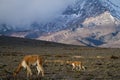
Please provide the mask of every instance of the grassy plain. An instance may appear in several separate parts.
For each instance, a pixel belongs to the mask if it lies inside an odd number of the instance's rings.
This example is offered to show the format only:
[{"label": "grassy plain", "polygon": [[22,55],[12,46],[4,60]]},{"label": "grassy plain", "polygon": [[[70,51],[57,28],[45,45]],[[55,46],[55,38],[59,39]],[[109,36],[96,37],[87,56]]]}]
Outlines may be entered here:
[{"label": "grassy plain", "polygon": [[[43,66],[44,66],[45,73],[45,77],[41,77],[40,79],[36,76],[36,69],[34,68],[32,68],[32,70],[34,74],[31,80],[116,80],[120,80],[120,49],[118,48],[101,48],[87,47],[81,46],[69,45],[54,43],[49,42],[32,40],[26,39],[14,38],[2,36],[0,36],[0,80],[27,80],[26,77],[26,73],[24,69],[19,73],[15,79],[12,76],[12,74],[17,67],[20,62],[25,55],[34,54],[38,54],[42,56],[44,60],[47,60],[47,62],[44,62]],[[86,69],[85,71],[72,71],[72,66],[65,63],[67,60],[72,61],[82,61]]]}]

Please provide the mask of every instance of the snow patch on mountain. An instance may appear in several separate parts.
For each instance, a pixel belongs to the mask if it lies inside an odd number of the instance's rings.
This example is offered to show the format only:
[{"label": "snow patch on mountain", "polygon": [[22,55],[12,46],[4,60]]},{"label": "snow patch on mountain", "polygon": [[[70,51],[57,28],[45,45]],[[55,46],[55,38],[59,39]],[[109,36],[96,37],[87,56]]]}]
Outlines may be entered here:
[{"label": "snow patch on mountain", "polygon": [[119,3],[120,5],[120,0],[101,0],[103,5],[106,7],[107,7],[114,17],[116,17],[120,19],[120,7]]},{"label": "snow patch on mountain", "polygon": [[[82,23],[83,27],[76,27],[74,30],[70,28],[70,29],[60,31],[53,33],[50,34],[45,36],[41,36],[38,38],[36,39],[51,41],[56,42],[69,44],[80,45],[95,46],[101,46],[106,44],[106,45],[113,41],[113,42],[116,41],[120,40],[119,35],[119,31],[117,31],[118,26],[120,26],[120,21],[117,19],[111,16],[111,14],[107,11],[102,14],[98,16],[94,17],[92,17],[85,19],[86,20]],[[78,25],[72,25],[75,26],[80,26]],[[116,37],[117,36],[119,37]]]}]

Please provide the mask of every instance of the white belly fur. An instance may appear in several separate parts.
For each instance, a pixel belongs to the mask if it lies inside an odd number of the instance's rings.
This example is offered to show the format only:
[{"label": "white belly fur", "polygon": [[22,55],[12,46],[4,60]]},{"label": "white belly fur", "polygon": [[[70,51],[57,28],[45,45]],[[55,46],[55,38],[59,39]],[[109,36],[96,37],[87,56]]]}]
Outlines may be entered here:
[{"label": "white belly fur", "polygon": [[[26,69],[27,68],[27,64],[26,61],[22,61],[22,66]],[[39,61],[38,60],[32,64],[31,65],[35,66],[35,65],[39,64]]]},{"label": "white belly fur", "polygon": [[27,65],[25,61],[22,61],[22,65],[25,69],[27,66]]}]

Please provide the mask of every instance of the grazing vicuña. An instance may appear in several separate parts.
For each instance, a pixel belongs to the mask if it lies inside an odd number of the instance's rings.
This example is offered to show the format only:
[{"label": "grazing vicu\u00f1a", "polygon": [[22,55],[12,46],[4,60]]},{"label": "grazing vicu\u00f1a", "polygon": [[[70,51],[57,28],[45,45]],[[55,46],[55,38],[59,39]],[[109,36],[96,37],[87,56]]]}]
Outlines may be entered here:
[{"label": "grazing vicu\u00f1a", "polygon": [[82,62],[80,61],[66,61],[66,63],[72,65],[72,70],[75,70],[73,69],[78,70],[79,70],[79,71],[83,69],[84,71],[85,69],[85,67],[84,67]]},{"label": "grazing vicu\u00f1a", "polygon": [[17,68],[13,74],[14,77],[19,73],[22,68],[25,68],[27,71],[27,77],[31,76],[32,74],[32,72],[30,68],[31,65],[36,66],[38,73],[39,76],[40,72],[42,73],[42,76],[44,76],[44,71],[42,65],[42,58],[38,55],[26,55],[20,63]]}]

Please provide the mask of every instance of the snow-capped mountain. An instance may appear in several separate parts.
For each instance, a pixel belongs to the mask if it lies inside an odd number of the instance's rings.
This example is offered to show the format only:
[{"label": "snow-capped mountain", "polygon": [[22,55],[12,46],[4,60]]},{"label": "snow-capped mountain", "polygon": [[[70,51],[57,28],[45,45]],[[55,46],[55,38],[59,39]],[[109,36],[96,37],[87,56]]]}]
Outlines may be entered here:
[{"label": "snow-capped mountain", "polygon": [[[104,46],[110,47],[110,45],[111,42],[117,44],[120,40],[120,7],[119,5],[120,1],[118,0],[74,0],[74,3],[70,4],[63,12],[50,21],[45,23],[39,23],[35,22],[31,23],[30,27],[26,30],[22,29],[15,29],[13,25],[9,25],[5,24],[4,23],[0,25],[0,34],[1,34],[18,37],[31,38],[43,40],[45,40],[57,42],[71,44],[79,45],[98,46]],[[107,46],[108,44],[109,46]],[[115,47],[114,45],[113,47]]]},{"label": "snow-capped mountain", "polygon": [[57,42],[62,43],[72,44],[79,45],[95,46],[101,46],[109,43],[110,42],[119,41],[120,39],[119,35],[120,33],[119,29],[120,27],[120,21],[117,19],[111,16],[111,14],[107,11],[108,12],[104,12],[104,13],[99,15],[99,16],[87,18],[82,23],[81,25],[84,27],[82,27],[79,25],[78,24],[76,28],[74,28],[68,29],[53,33],[50,34],[46,36],[41,36],[37,39],[41,39],[44,40]]}]

